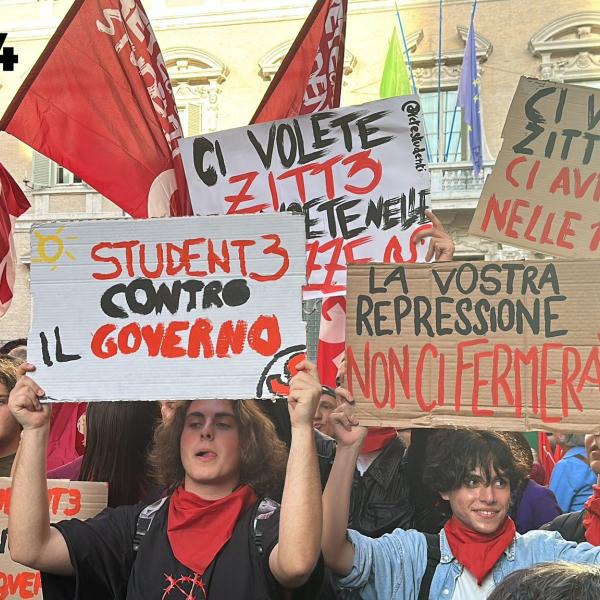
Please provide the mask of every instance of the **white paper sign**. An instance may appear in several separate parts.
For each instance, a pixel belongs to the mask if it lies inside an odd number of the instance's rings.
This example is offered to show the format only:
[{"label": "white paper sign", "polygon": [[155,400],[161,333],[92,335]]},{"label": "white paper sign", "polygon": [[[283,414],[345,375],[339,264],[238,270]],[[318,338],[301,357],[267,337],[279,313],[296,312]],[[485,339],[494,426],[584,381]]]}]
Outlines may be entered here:
[{"label": "white paper sign", "polygon": [[301,292],[305,279],[304,256],[305,241],[302,217],[286,214],[248,216],[196,217],[124,221],[95,221],[46,224],[33,228],[31,281],[33,316],[28,346],[29,360],[38,366],[35,377],[51,400],[64,401],[133,400],[270,397],[287,382],[283,376],[287,361],[297,360],[305,345],[305,330],[301,310]]},{"label": "white paper sign", "polygon": [[344,294],[346,287],[346,264],[352,262],[414,262],[424,254],[424,246],[416,248],[413,237],[417,229],[430,226],[425,216],[430,190],[419,97],[406,96],[284,120],[250,126],[182,140],[181,144],[183,161],[195,214],[249,214],[261,212],[304,211],[307,245],[307,284],[304,290],[304,298]]}]

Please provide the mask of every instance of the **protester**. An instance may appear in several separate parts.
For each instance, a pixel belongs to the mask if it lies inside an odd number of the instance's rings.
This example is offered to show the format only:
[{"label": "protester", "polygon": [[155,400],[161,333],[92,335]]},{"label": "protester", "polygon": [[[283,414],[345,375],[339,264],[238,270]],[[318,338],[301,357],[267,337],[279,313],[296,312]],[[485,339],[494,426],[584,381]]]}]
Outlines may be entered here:
[{"label": "protester", "polygon": [[95,402],[88,405],[86,416],[86,446],[84,455],[65,465],[49,472],[47,478],[64,478],[73,480],[109,482],[108,506],[114,507],[126,504],[132,504],[156,496],[156,484],[152,482],[147,458],[152,444],[154,430],[160,418],[160,409],[158,403],[152,402],[129,401],[131,402]]},{"label": "protester", "polygon": [[572,512],[581,510],[592,492],[592,486],[596,481],[596,476],[590,468],[585,453],[583,434],[563,433],[555,433],[556,442],[565,452],[564,456],[557,463],[552,472],[549,487],[554,493],[563,512]]},{"label": "protester", "polygon": [[16,384],[18,375],[18,368],[22,361],[17,358],[6,355],[0,355],[0,476],[10,476],[13,463],[19,444],[21,433],[21,427],[10,412],[8,404],[9,394]]},{"label": "protester", "polygon": [[[51,600],[64,591],[65,576],[76,579],[77,593],[70,597],[82,600],[139,600],[166,596],[175,588],[190,600],[208,597],[246,599],[282,597],[283,588],[294,589],[308,582],[318,560],[321,534],[321,497],[314,441],[312,420],[321,391],[314,365],[306,361],[298,364],[298,374],[292,379],[288,399],[292,431],[291,447],[286,471],[284,446],[276,437],[273,426],[252,401],[198,400],[178,405],[170,420],[157,428],[153,460],[170,495],[161,505],[111,508],[94,519],[65,521],[49,526],[48,501],[45,479],[45,445],[48,437],[49,407],[39,401],[45,394],[31,377],[23,376],[11,394],[9,407],[24,429],[12,485],[9,543],[12,559],[42,572],[44,600]],[[279,473],[287,472],[281,508],[263,499]],[[153,518],[140,537],[140,521],[146,525]],[[35,368],[27,364],[22,372],[30,372]]]},{"label": "protester", "polygon": [[450,505],[451,517],[438,536],[399,529],[379,539],[373,539],[346,528],[354,468],[360,447],[367,433],[352,414],[351,408],[345,404],[331,415],[338,446],[335,460],[323,498],[323,551],[327,566],[339,576],[334,581],[344,597],[352,592],[354,597],[368,599],[440,598],[477,600],[485,598],[492,588],[513,571],[543,562],[565,561],[587,563],[600,563],[600,548],[564,541],[557,533],[533,531],[521,536],[516,533],[514,522],[508,516],[511,492],[526,476],[526,465],[517,461],[505,436],[496,432],[442,430],[432,435],[428,446],[423,480]]},{"label": "protester", "polygon": [[600,473],[600,435],[591,435],[585,435],[584,444],[590,467],[595,474],[597,483],[592,487],[592,495],[587,499],[583,510],[569,513],[559,516],[542,528],[559,532],[564,539],[580,543],[585,541],[600,546],[600,529],[594,515],[600,518]]},{"label": "protester", "polygon": [[534,459],[532,451],[527,440],[523,434],[515,432],[506,433],[513,447],[513,452],[518,453],[518,460],[525,463],[527,470],[527,478],[512,492],[512,503],[510,515],[515,522],[517,531],[522,534],[534,529],[538,529],[562,513],[553,492],[544,486],[540,485],[531,479],[531,473]]},{"label": "protester", "polygon": [[335,391],[332,387],[322,385],[322,393],[313,421],[313,427],[325,435],[331,437],[331,427],[329,421],[329,416],[337,406],[338,402]]},{"label": "protester", "polygon": [[551,564],[542,564],[526,569],[516,571],[503,580],[492,592],[487,600],[598,600],[600,596],[600,567],[560,562]]}]

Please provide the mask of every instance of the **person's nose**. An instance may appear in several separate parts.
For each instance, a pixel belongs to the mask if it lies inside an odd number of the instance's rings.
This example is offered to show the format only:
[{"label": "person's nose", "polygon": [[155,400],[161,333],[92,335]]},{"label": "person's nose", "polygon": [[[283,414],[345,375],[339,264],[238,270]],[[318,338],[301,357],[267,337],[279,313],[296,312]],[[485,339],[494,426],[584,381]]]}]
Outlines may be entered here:
[{"label": "person's nose", "polygon": [[214,425],[211,420],[206,420],[201,430],[200,434],[202,439],[206,439],[210,440],[214,439]]},{"label": "person's nose", "polygon": [[481,486],[479,489],[479,500],[487,504],[493,504],[495,501],[495,491],[492,485],[488,485],[486,486]]}]

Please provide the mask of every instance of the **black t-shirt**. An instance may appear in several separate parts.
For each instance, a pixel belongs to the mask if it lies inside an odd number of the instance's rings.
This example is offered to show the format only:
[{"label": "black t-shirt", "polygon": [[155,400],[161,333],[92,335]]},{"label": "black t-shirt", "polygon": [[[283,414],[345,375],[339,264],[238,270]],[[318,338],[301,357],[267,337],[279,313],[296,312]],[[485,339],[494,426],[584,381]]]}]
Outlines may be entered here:
[{"label": "black t-shirt", "polygon": [[237,522],[231,538],[201,577],[179,562],[172,553],[167,534],[168,500],[156,514],[148,531],[142,540],[136,557],[132,546],[138,516],[145,505],[125,506],[107,510],[95,518],[84,521],[74,519],[54,524],[65,538],[76,574],[75,579],[42,574],[44,600],[51,600],[207,600],[237,599],[259,600],[283,597],[283,589],[271,574],[268,563],[270,553],[278,541],[279,508],[260,524],[262,555],[257,549],[253,531],[254,507],[244,513]]}]

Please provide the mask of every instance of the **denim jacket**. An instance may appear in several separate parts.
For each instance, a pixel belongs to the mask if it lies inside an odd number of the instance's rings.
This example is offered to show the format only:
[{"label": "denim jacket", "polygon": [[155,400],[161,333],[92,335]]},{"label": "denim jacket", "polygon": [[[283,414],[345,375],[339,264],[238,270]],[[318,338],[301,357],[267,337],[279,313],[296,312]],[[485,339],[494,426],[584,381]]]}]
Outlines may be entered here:
[{"label": "denim jacket", "polygon": [[[354,546],[355,552],[352,571],[344,578],[333,577],[335,584],[340,593],[340,598],[372,600],[406,600],[417,599],[427,560],[426,538],[423,534],[414,530],[396,530],[378,539],[366,537],[353,530],[348,530],[348,536]],[[517,534],[493,569],[493,578],[496,585],[511,572],[539,563],[561,561],[594,564],[600,564],[600,548],[586,543],[578,544],[565,541],[558,533],[547,531],[532,531],[523,535]],[[454,593],[457,578],[461,575],[463,567],[453,556],[443,529],[440,535],[441,560],[432,580],[430,599],[451,599]]]}]

